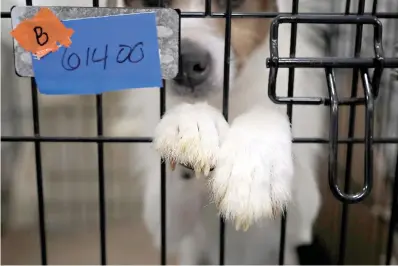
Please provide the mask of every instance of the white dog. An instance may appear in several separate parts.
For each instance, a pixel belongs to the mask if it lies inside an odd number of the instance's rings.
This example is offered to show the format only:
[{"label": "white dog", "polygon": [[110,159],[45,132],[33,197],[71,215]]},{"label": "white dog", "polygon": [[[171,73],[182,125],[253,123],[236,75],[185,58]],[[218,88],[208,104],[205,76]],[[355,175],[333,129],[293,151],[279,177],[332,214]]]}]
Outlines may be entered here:
[{"label": "white dog", "polygon": [[[229,122],[225,120],[221,112],[222,106],[225,19],[195,18],[182,18],[181,49],[183,76],[167,83],[166,112],[161,121],[159,117],[159,89],[148,89],[127,93],[123,100],[127,108],[125,115],[114,128],[115,135],[154,135],[154,147],[142,144],[136,145],[133,151],[140,158],[132,163],[132,169],[141,173],[144,186],[144,219],[156,245],[160,246],[160,155],[172,164],[167,169],[167,248],[169,252],[176,251],[181,264],[217,264],[219,253],[219,212],[227,219],[225,264],[278,264],[281,211],[287,206],[287,231],[285,257],[285,264],[298,264],[295,247],[312,242],[312,228],[318,213],[321,202],[316,180],[317,165],[322,151],[320,146],[313,144],[292,144],[292,137],[323,137],[326,130],[326,107],[312,106],[293,106],[292,130],[286,112],[286,106],[273,104],[267,96],[269,70],[264,63],[269,54],[269,32],[271,19],[245,18],[233,19],[232,28],[229,110]],[[313,96],[324,97],[327,92],[323,69],[297,69],[295,75],[294,96]],[[233,11],[242,12],[276,11],[291,12],[291,0],[232,0]],[[322,45],[317,45],[311,40],[315,35],[308,26],[299,24],[298,29],[297,56],[323,57]],[[168,6],[186,11],[204,11],[205,0],[165,0]],[[290,25],[283,24],[279,30],[279,55],[287,57],[289,53],[290,39]],[[286,96],[288,84],[288,69],[279,69],[276,94]],[[125,4],[130,7],[155,6],[158,0],[125,0]],[[221,12],[225,10],[225,0],[212,0],[212,11]]]}]

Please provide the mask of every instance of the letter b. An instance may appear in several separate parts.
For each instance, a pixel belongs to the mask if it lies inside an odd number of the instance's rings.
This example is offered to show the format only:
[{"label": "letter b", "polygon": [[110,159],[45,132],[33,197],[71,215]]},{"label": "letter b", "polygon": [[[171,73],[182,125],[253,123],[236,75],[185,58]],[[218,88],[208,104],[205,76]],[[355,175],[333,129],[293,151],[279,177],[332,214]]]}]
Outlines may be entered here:
[{"label": "letter b", "polygon": [[38,45],[43,46],[48,42],[48,34],[45,32],[43,32],[43,28],[39,26],[35,26],[33,30],[35,34],[36,41]]}]

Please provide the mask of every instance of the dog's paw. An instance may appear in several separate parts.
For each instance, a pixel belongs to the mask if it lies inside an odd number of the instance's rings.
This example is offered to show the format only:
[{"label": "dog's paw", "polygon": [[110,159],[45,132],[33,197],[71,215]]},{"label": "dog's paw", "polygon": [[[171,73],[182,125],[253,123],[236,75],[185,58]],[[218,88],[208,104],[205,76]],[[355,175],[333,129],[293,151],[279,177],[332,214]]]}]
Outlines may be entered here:
[{"label": "dog's paw", "polygon": [[220,112],[206,103],[199,103],[193,104],[183,103],[168,111],[163,117],[157,126],[155,131],[154,142],[154,148],[159,152],[161,157],[170,162],[172,166],[176,163],[184,165],[193,169],[197,175],[201,174],[208,175],[210,171],[216,164],[217,156],[221,142],[230,127]]},{"label": "dog's paw", "polygon": [[293,166],[291,134],[289,122],[285,116],[273,110],[268,110],[261,108],[256,109],[237,118],[232,125],[220,149],[217,166],[210,184],[213,199],[218,208],[220,213],[225,219],[234,221],[237,230],[242,229],[247,230],[249,226],[263,218],[272,218],[281,213],[291,197],[291,183],[293,176]]}]

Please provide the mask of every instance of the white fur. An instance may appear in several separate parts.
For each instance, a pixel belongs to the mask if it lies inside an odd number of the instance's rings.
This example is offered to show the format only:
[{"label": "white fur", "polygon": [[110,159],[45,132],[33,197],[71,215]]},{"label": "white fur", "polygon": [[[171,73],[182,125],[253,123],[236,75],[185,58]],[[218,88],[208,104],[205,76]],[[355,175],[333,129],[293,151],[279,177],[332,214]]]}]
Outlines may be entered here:
[{"label": "white fur", "polygon": [[[316,181],[317,161],[322,156],[320,146],[313,144],[291,144],[291,137],[324,137],[327,108],[316,106],[294,106],[292,129],[290,133],[285,106],[272,104],[267,95],[268,71],[265,66],[265,60],[269,55],[268,37],[248,59],[237,78],[233,59],[231,64],[229,113],[230,129],[223,121],[221,113],[222,99],[223,52],[224,42],[222,36],[217,36],[207,24],[207,19],[182,19],[182,37],[207,45],[216,66],[212,84],[219,88],[205,99],[196,99],[178,96],[172,93],[172,84],[167,84],[166,93],[167,112],[160,122],[158,108],[159,94],[156,90],[136,92],[124,98],[125,105],[140,109],[143,103],[142,97],[152,98],[154,102],[141,118],[153,127],[146,127],[142,134],[148,134],[155,137],[154,147],[166,158],[190,164],[199,172],[201,177],[183,181],[180,172],[188,170],[178,164],[174,172],[168,166],[166,182],[167,196],[166,208],[167,224],[166,235],[168,252],[177,252],[180,264],[198,264],[206,261],[212,264],[218,263],[219,241],[219,211],[248,231],[238,231],[228,222],[226,226],[226,243],[225,264],[274,264],[278,262],[280,231],[280,210],[286,205],[288,210],[285,264],[298,264],[294,247],[312,242],[312,228],[320,207],[321,201]],[[142,159],[139,163],[150,169],[142,177],[144,188],[144,220],[158,248],[160,241],[160,175],[159,158],[149,146],[136,151]],[[323,69],[296,69],[294,96],[326,96],[326,90]],[[298,25],[297,56],[320,57],[322,52],[307,40],[311,33],[306,25]],[[288,56],[290,40],[290,25],[281,25],[279,31],[279,56]],[[283,96],[287,93],[288,69],[279,69],[276,94]],[[138,129],[125,122],[135,117],[133,112],[126,112],[126,117],[120,121],[118,131],[126,135]],[[279,0],[280,12],[290,12],[289,0]],[[214,173],[205,178],[209,169],[215,163]],[[217,124],[226,129],[221,131]],[[217,209],[214,200],[219,203]]]},{"label": "white fur", "polygon": [[241,227],[245,230],[255,222],[261,222],[261,218],[269,218],[274,216],[275,212],[280,213],[291,198],[291,182],[293,174],[293,167],[291,141],[290,126],[286,116],[273,109],[259,106],[236,118],[233,122],[227,137],[220,150],[214,176],[210,181],[216,204],[227,220],[235,220],[237,230]]},{"label": "white fur", "polygon": [[[285,106],[272,103],[267,96],[268,70],[265,66],[265,60],[269,55],[268,38],[250,55],[238,77],[235,76],[235,64],[231,64],[231,82],[229,112],[230,129],[223,119],[221,111],[224,38],[215,35],[206,23],[208,19],[182,19],[182,37],[201,43],[206,43],[217,67],[214,72],[214,85],[219,88],[204,100],[177,96],[172,93],[172,84],[167,85],[167,112],[160,121],[157,107],[154,111],[147,109],[146,115],[140,118],[152,125],[158,123],[156,128],[145,127],[145,133],[155,137],[153,146],[164,158],[191,165],[199,172],[200,179],[183,180],[180,172],[188,170],[178,164],[174,172],[168,167],[166,180],[167,198],[167,226],[166,233],[168,251],[176,251],[181,264],[200,264],[203,259],[212,264],[218,263],[219,225],[218,212],[248,231],[238,231],[227,222],[225,264],[276,264],[278,260],[280,229],[280,212],[285,205],[288,211],[285,264],[298,264],[294,247],[312,242],[312,227],[318,213],[321,202],[316,180],[317,163],[322,151],[317,144],[291,144],[291,137],[323,137],[325,132],[326,107],[294,105],[292,131],[290,129]],[[159,156],[148,147],[137,151],[142,159],[140,165],[146,165],[147,173],[142,176],[144,187],[144,220],[158,247],[160,242],[160,181]],[[296,69],[294,96],[325,96],[326,92],[323,69]],[[300,25],[298,31],[297,56],[322,57],[320,49],[309,42],[307,37],[311,34],[307,26]],[[143,104],[141,97],[152,98],[155,102],[151,107],[158,103],[159,96],[157,90],[143,91],[124,98],[125,105],[137,108]],[[281,25],[279,31],[279,56],[288,56],[290,40],[290,25]],[[279,69],[276,94],[283,96],[287,93],[288,69]],[[127,135],[137,129],[125,122],[133,119],[134,113],[128,113],[120,122],[117,131]],[[280,12],[290,12],[290,5],[287,0],[279,0]],[[210,167],[215,165],[215,171],[207,176]]]},{"label": "white fur", "polygon": [[[140,172],[144,187],[143,204],[143,217],[157,247],[160,243],[160,158],[153,148],[159,150],[162,154],[175,160],[193,165],[198,172],[207,174],[210,166],[216,166],[213,174],[187,180],[181,179],[181,173],[188,170],[178,164],[174,171],[167,167],[166,192],[167,228],[166,233],[168,250],[177,252],[181,264],[199,264],[204,257],[211,264],[218,263],[219,225],[218,213],[220,209],[222,214],[246,228],[251,225],[246,232],[238,231],[228,222],[226,226],[226,264],[276,264],[278,259],[280,228],[280,219],[269,219],[287,204],[288,213],[285,264],[298,264],[294,249],[298,245],[310,242],[312,238],[312,227],[318,213],[321,203],[316,181],[316,166],[322,150],[315,144],[290,144],[291,137],[322,137],[325,129],[324,121],[326,112],[325,107],[303,106],[294,106],[292,133],[286,116],[286,107],[272,104],[267,95],[268,71],[265,67],[265,59],[269,56],[268,37],[246,60],[244,67],[237,77],[233,50],[231,56],[229,120],[231,127],[224,121],[221,114],[224,48],[224,40],[208,24],[208,19],[182,19],[182,38],[189,38],[208,48],[215,63],[212,81],[215,89],[207,99],[198,100],[174,95],[169,83],[167,89],[167,113],[161,121],[159,117],[159,89],[149,89],[124,91],[122,97],[109,104],[121,104],[126,107],[125,115],[113,126],[113,135],[155,136],[154,147],[143,144],[134,145],[132,151],[138,158],[131,163],[132,174]],[[326,92],[323,70],[314,69],[298,69],[295,78],[295,96],[324,96]],[[310,34],[306,25],[299,25],[297,51],[298,56],[317,57],[322,56],[320,50],[309,43],[305,36]],[[290,26],[282,25],[279,31],[279,56],[288,56],[290,40]],[[280,69],[278,73],[277,95],[286,95],[288,78],[287,69]],[[183,11],[203,11],[203,0],[185,0],[190,2],[189,8]],[[290,12],[291,0],[278,0],[279,12]],[[186,151],[181,152],[181,147],[196,151],[199,156],[194,156]],[[209,190],[221,209],[217,208],[209,198]],[[56,98],[49,98],[44,104],[51,104]],[[191,145],[181,145],[185,139]],[[60,101],[69,100],[63,97]]]}]

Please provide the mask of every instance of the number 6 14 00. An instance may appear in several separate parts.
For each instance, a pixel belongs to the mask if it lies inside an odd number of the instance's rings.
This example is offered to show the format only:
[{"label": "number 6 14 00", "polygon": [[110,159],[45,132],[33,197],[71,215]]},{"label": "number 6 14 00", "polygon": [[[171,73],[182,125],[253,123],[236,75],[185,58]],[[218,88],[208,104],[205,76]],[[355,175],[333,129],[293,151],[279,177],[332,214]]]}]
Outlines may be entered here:
[{"label": "number 6 14 00", "polygon": [[120,64],[127,63],[131,63],[135,64],[140,62],[145,58],[144,51],[144,46],[143,42],[139,42],[132,46],[124,44],[121,44],[117,47],[118,51],[116,58],[109,58],[108,53],[109,46],[108,44],[104,46],[103,52],[101,52],[96,48],[91,47],[87,47],[85,53],[80,55],[74,52],[67,55],[69,50],[67,47],[64,52],[62,58],[61,64],[64,69],[68,71],[73,71],[78,69],[83,66],[89,67],[92,63],[101,63],[102,61],[104,71],[106,69],[108,60],[114,60]]}]

